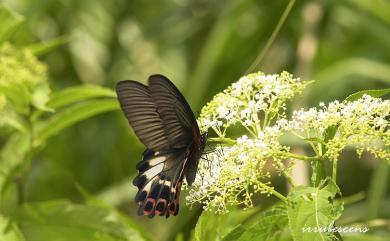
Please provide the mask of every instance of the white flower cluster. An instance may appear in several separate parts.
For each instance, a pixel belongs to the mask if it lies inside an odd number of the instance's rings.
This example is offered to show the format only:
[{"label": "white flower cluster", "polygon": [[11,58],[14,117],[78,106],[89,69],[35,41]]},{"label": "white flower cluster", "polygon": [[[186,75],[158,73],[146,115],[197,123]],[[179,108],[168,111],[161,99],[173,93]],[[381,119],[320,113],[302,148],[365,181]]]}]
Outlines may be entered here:
[{"label": "white flower cluster", "polygon": [[[233,84],[221,93],[217,94],[202,110],[199,120],[199,125],[204,132],[211,128],[219,136],[213,139],[226,145],[216,147],[215,151],[207,155],[199,162],[198,173],[187,197],[187,204],[202,203],[205,209],[212,209],[219,213],[227,212],[229,206],[235,205],[252,206],[252,195],[259,194],[274,195],[282,200],[286,200],[284,196],[274,190],[270,183],[270,169],[285,176],[290,183],[294,183],[289,174],[291,162],[285,162],[291,158],[312,161],[332,160],[336,169],[340,152],[348,145],[354,145],[359,153],[365,150],[379,157],[390,161],[390,136],[389,132],[390,106],[390,101],[365,95],[354,101],[332,102],[327,105],[321,103],[318,108],[303,109],[293,112],[291,119],[287,119],[284,113],[286,101],[302,91],[307,84],[296,79],[286,72],[276,75],[265,75],[261,72],[242,77],[238,82]],[[290,152],[290,147],[280,144],[280,137],[289,131],[303,141],[308,142],[317,155],[312,157],[298,155]],[[247,133],[234,140],[228,137],[226,131],[230,126],[239,122]]]},{"label": "white flower cluster", "polygon": [[326,130],[331,127],[337,127],[337,134],[325,144],[327,150],[325,156],[332,160],[337,160],[341,151],[348,145],[356,146],[359,154],[364,150],[368,151],[380,158],[390,161],[390,152],[387,150],[390,146],[390,131],[389,133],[390,124],[389,120],[390,116],[390,101],[372,97],[369,95],[364,95],[356,101],[346,101],[342,102],[336,101],[332,102],[327,105],[321,103],[318,108],[311,108],[307,110],[302,109],[294,112],[292,117],[288,124],[289,129],[304,136],[308,139],[315,137],[324,138]]},{"label": "white flower cluster", "polygon": [[186,198],[187,204],[202,203],[204,208],[213,210],[219,213],[224,213],[228,211],[227,207],[230,205],[243,205],[246,207],[252,207],[252,197],[254,193],[271,194],[273,190],[269,183],[270,175],[267,167],[274,165],[275,169],[282,169],[283,164],[281,160],[273,159],[284,148],[277,142],[275,142],[275,132],[266,133],[262,133],[257,139],[251,139],[245,135],[237,139],[236,145],[231,146],[219,147],[210,154],[203,160],[199,164],[197,177],[192,185]]},{"label": "white flower cluster", "polygon": [[[262,72],[258,72],[242,77],[221,93],[217,94],[202,110],[199,122],[200,128],[205,132],[211,127],[220,137],[224,135],[227,128],[233,124],[240,123],[249,131],[256,136],[261,129],[261,124],[265,127],[267,123],[260,123],[259,114],[261,114],[273,117],[280,109],[284,109],[286,100],[290,99],[295,95],[301,92],[308,83],[301,82],[299,78],[295,78],[287,72],[283,72],[278,75],[266,75]],[[264,121],[268,120],[266,117]]]}]

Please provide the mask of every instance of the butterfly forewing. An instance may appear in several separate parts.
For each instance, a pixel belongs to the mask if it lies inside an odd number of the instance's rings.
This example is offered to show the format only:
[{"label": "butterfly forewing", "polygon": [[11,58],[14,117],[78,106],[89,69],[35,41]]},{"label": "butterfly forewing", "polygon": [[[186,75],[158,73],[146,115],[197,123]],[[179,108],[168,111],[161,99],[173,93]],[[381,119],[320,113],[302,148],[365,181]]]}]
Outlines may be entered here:
[{"label": "butterfly forewing", "polygon": [[156,105],[149,92],[148,88],[144,85],[134,81],[126,80],[127,81],[122,81],[117,84],[116,90],[119,102],[124,113],[135,133],[142,142],[148,149],[157,150],[165,148],[168,148],[169,145],[165,128],[162,120],[157,111]]},{"label": "butterfly forewing", "polygon": [[152,96],[158,108],[160,114],[163,120],[170,138],[170,142],[176,145],[188,146],[193,141],[195,128],[195,133],[199,133],[199,129],[194,116],[188,104],[182,95],[174,85],[165,77],[161,75],[152,75],[149,79],[149,88]]}]

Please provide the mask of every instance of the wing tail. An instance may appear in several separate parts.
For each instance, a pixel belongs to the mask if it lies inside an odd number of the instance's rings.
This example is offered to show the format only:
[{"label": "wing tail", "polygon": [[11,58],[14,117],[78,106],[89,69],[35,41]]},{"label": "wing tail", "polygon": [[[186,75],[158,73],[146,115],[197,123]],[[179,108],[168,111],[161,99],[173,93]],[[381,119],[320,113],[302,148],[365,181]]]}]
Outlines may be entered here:
[{"label": "wing tail", "polygon": [[154,152],[148,149],[144,154],[143,160],[136,165],[139,173],[133,181],[133,183],[139,189],[134,200],[139,204],[138,214],[153,217],[156,215],[169,217],[171,215],[176,216],[179,210],[179,196],[184,175],[183,171],[185,163],[185,157],[182,150],[167,153],[161,152]]}]

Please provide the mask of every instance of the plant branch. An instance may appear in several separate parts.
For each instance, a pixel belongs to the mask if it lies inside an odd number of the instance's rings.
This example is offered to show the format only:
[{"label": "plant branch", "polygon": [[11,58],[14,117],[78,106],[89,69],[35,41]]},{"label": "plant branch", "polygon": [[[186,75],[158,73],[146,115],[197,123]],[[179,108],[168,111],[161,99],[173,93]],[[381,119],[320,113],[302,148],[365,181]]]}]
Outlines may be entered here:
[{"label": "plant branch", "polygon": [[34,107],[30,106],[30,110],[27,117],[28,121],[28,130],[27,128],[29,139],[29,145],[28,150],[26,154],[25,159],[22,165],[19,176],[15,179],[16,184],[17,188],[17,195],[18,205],[22,205],[24,203],[25,199],[24,192],[26,179],[30,171],[34,149],[34,141],[33,120],[33,108]]},{"label": "plant branch", "polygon": [[220,142],[228,144],[235,144],[236,142],[236,141],[230,138],[224,137],[217,137],[215,138],[208,138],[208,141],[213,142]]},{"label": "plant branch", "polygon": [[337,176],[337,166],[338,160],[333,160],[332,163],[332,179],[336,184]]},{"label": "plant branch", "polygon": [[269,191],[270,193],[271,194],[280,199],[281,201],[286,202],[287,202],[287,198],[283,195],[267,185],[262,183],[258,184],[263,187]]},{"label": "plant branch", "polygon": [[292,158],[305,161],[317,161],[322,160],[322,158],[318,156],[315,156],[311,157],[295,154],[293,153],[289,153],[284,155],[287,157]]}]

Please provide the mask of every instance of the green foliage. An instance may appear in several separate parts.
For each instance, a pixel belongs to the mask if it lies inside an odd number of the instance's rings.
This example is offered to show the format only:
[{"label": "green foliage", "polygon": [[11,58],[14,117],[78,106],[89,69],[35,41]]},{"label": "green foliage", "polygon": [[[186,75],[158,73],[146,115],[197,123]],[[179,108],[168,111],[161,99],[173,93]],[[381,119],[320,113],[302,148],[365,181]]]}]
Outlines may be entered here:
[{"label": "green foliage", "polygon": [[[11,215],[11,219],[0,214],[0,240],[11,241],[38,240],[149,240],[137,225],[129,219],[124,217],[111,207],[91,204],[76,204],[66,201],[55,201],[36,203],[25,203],[25,183],[34,161],[36,153],[43,149],[48,138],[58,134],[66,128],[98,114],[118,109],[115,93],[111,89],[90,85],[73,87],[52,93],[50,89],[47,75],[47,66],[38,60],[34,54],[41,54],[66,41],[62,38],[45,43],[32,45],[26,48],[13,46],[9,43],[0,44],[0,87],[1,135],[6,137],[0,153],[0,209],[2,214]],[[0,33],[0,38],[5,39],[11,31],[15,30],[22,19],[2,6],[0,12],[0,19],[7,19],[1,23],[4,27]],[[19,207],[15,208],[9,200],[15,200],[11,195],[16,195]],[[15,189],[17,192],[8,192]]]},{"label": "green foliage", "polygon": [[36,139],[33,145],[41,145],[48,138],[56,134],[57,134],[65,128],[70,126],[78,122],[98,114],[101,113],[118,109],[119,105],[115,99],[108,99],[106,100],[95,100],[85,101],[67,108],[55,114],[51,117],[41,123],[37,124],[37,128]]},{"label": "green foliage", "polygon": [[286,228],[288,223],[286,206],[282,205],[277,205],[268,210],[263,212],[256,216],[255,221],[250,225],[244,229],[245,231],[235,240],[242,241],[248,241],[257,239],[266,241],[273,240],[281,240],[282,235]]},{"label": "green foliage", "polygon": [[19,14],[9,9],[3,5],[0,5],[0,21],[1,25],[0,32],[0,43],[1,43],[9,38],[10,36],[17,28],[23,21],[23,17]]},{"label": "green foliage", "polygon": [[241,232],[245,230],[242,224],[253,212],[253,210],[244,211],[240,210],[236,210],[224,215],[215,216],[213,212],[206,211],[202,213],[197,222],[194,232],[193,240],[196,241],[211,240],[209,241],[219,240],[223,240],[225,241],[230,240],[234,240],[240,236]]},{"label": "green foliage", "polygon": [[364,95],[369,95],[373,97],[380,97],[385,95],[389,93],[390,93],[390,88],[386,88],[388,89],[369,90],[360,91],[351,95],[346,98],[347,101],[354,101],[360,98]]},{"label": "green foliage", "polygon": [[324,181],[317,187],[309,187],[299,186],[294,188],[288,195],[288,210],[287,210],[290,229],[294,240],[306,241],[317,240],[334,240],[335,238],[334,233],[323,230],[329,228],[333,228],[334,223],[341,215],[343,208],[342,204],[335,205],[333,201],[335,197],[340,191],[336,184],[332,180]]},{"label": "green foliage", "polygon": [[116,98],[116,94],[110,89],[92,85],[86,85],[84,86],[79,86],[67,88],[56,93],[52,94],[50,100],[48,104],[51,108],[62,108],[62,107],[92,98],[107,97],[111,97]]},{"label": "green foliage", "polygon": [[112,210],[93,205],[87,205],[75,204],[65,201],[51,201],[42,203],[26,204],[19,208],[13,217],[13,221],[17,222],[20,226],[21,231],[24,235],[26,241],[54,240],[63,241],[69,240],[78,241],[92,240],[107,241],[121,240],[126,241],[138,241],[151,240],[138,231],[139,229],[136,224],[128,220]]},{"label": "green foliage", "polygon": [[7,43],[0,45],[0,91],[6,98],[11,107],[22,114],[28,114],[31,105],[36,108],[44,111],[49,109],[45,106],[50,92],[47,81],[47,73],[46,66],[38,61],[34,55],[29,51],[25,49],[19,50]]},{"label": "green foliage", "polygon": [[277,205],[269,210],[252,214],[250,220],[248,216],[252,212],[242,212],[242,214],[237,211],[222,215],[217,218],[210,212],[204,212],[199,219],[195,228],[195,234],[194,236],[196,241],[205,240],[241,241],[262,240],[266,241],[275,240],[284,240],[283,232],[286,231],[288,222],[287,215],[287,210],[285,205]]},{"label": "green foliage", "polygon": [[[388,202],[389,164],[383,160],[377,161],[363,151],[361,161],[350,152],[352,145],[347,145],[343,152],[335,151],[346,140],[340,140],[340,130],[338,125],[318,125],[301,139],[289,133],[281,137],[289,140],[281,144],[265,138],[263,143],[274,151],[281,150],[283,155],[297,148],[308,153],[300,155],[284,156],[271,162],[268,155],[259,155],[259,147],[252,153],[249,145],[259,144],[242,139],[240,145],[236,139],[243,131],[236,125],[225,133],[233,138],[209,138],[228,146],[241,146],[230,157],[248,154],[247,159],[260,164],[269,182],[231,170],[220,185],[234,187],[232,172],[240,180],[265,184],[256,188],[245,181],[240,183],[243,187],[278,197],[280,202],[267,201],[236,189],[235,198],[241,200],[235,210],[223,215],[203,212],[197,221],[197,211],[188,211],[183,204],[178,217],[167,219],[134,218],[136,204],[129,202],[137,189],[130,189],[135,163],[141,156],[141,146],[128,129],[127,121],[112,112],[119,109],[113,86],[117,80],[128,78],[144,81],[148,75],[159,72],[168,75],[183,92],[196,113],[213,96],[241,76],[261,51],[275,27],[288,1],[163,1],[157,6],[146,1],[76,1],[10,0],[0,4],[0,241],[43,240],[170,240],[175,236],[177,241],[193,240],[200,241],[260,240],[275,241],[328,240],[331,235],[299,232],[304,225],[325,227],[337,219],[337,225],[370,227],[369,233],[340,233],[345,241],[388,241],[390,215]],[[389,19],[390,3],[382,0],[343,0],[339,1],[296,1],[284,25],[261,62],[261,72],[274,73],[286,70],[305,80],[316,79],[304,95],[293,102],[292,107],[309,106],[338,99],[354,102],[366,95],[385,98],[389,93],[390,73],[389,56],[390,42]],[[282,110],[286,110],[286,119],[290,114],[290,105],[275,101],[265,113],[253,115],[253,136],[257,137],[265,127],[279,119]],[[291,166],[285,164],[287,158],[302,159],[311,163],[311,184],[297,187],[289,173]],[[367,199],[342,205],[344,198],[335,197],[340,188],[346,196],[367,189]],[[291,186],[287,194],[272,184],[281,182],[274,174],[274,168]],[[372,137],[381,132],[384,141],[389,144],[388,127],[374,130]],[[249,175],[259,168],[249,164],[245,170]],[[385,144],[372,141],[370,148],[381,148]],[[75,186],[75,182],[85,186],[81,195]],[[243,212],[243,206],[256,207]],[[260,212],[257,207],[270,204]],[[54,201],[59,198],[69,199],[65,201]],[[211,164],[220,167],[220,161]],[[259,124],[257,117],[265,122]],[[334,181],[329,180],[330,171]]]},{"label": "green foliage", "polygon": [[27,46],[27,50],[28,49],[36,56],[40,56],[48,53],[54,49],[70,41],[68,36],[60,36],[62,37],[55,38],[44,42],[32,44]]},{"label": "green foliage", "polygon": [[387,237],[384,235],[363,235],[365,234],[361,235],[348,236],[343,239],[345,241],[387,241],[388,239],[388,235]]},{"label": "green foliage", "polygon": [[0,215],[0,240],[9,241],[25,241],[24,237],[22,233],[19,229],[17,225],[16,225],[6,218],[4,216]]}]

